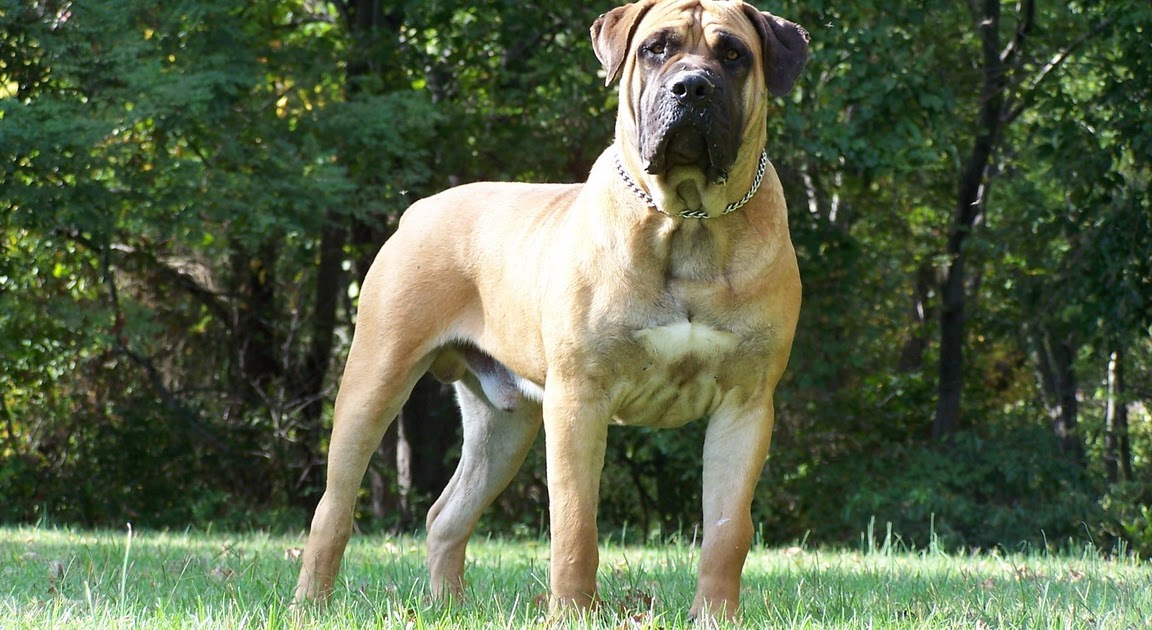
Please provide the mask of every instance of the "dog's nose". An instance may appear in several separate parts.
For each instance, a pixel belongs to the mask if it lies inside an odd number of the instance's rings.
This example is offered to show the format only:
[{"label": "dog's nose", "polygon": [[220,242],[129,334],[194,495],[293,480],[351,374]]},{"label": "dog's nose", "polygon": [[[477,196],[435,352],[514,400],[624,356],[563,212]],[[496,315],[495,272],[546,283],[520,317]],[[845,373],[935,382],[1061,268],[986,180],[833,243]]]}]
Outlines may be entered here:
[{"label": "dog's nose", "polygon": [[715,86],[704,74],[697,72],[683,72],[673,77],[669,89],[678,102],[683,105],[697,105],[708,101],[715,91]]}]

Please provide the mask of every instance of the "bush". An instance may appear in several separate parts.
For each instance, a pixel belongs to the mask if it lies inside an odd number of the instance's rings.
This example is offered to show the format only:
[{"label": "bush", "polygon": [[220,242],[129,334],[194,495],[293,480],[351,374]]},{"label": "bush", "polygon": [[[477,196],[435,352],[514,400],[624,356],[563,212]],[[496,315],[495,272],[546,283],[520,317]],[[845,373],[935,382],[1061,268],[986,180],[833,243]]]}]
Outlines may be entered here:
[{"label": "bush", "polygon": [[857,539],[872,520],[892,523],[893,530],[906,543],[922,548],[934,543],[950,548],[1024,544],[1051,545],[1090,535],[1103,518],[1092,483],[1080,466],[1061,453],[1052,432],[1036,426],[992,427],[960,432],[938,443],[890,444],[819,465],[814,473],[800,477],[789,491],[790,496],[801,497],[799,517],[815,542],[845,542]]},{"label": "bush", "polygon": [[96,398],[101,404],[73,404],[70,414],[60,413],[56,432],[41,435],[21,447],[24,452],[0,453],[0,522],[37,522],[119,527],[126,522],[148,527],[183,527],[191,524],[239,529],[256,526],[283,529],[288,522],[297,530],[306,520],[302,510],[268,498],[268,469],[236,432],[229,435],[230,441],[218,447],[194,433],[197,426],[207,432],[192,409],[162,405],[126,386],[124,391]]},{"label": "bush", "polygon": [[1142,558],[1152,557],[1152,482],[1144,481],[1127,481],[1115,485],[1102,498],[1100,504],[1106,515],[1106,519],[1102,525],[1101,530],[1103,541],[1115,544],[1122,543],[1131,552]]}]

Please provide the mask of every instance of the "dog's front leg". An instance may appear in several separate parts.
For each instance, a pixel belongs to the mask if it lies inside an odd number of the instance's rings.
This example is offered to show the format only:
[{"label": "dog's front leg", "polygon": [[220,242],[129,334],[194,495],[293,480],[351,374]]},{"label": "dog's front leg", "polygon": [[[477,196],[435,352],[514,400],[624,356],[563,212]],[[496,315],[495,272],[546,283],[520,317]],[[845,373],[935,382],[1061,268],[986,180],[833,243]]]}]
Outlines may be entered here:
[{"label": "dog's front leg", "polygon": [[544,404],[544,418],[551,535],[550,569],[551,609],[588,608],[595,601],[598,560],[598,544],[596,520],[600,479],[605,455],[608,415],[600,406],[582,398],[579,389],[550,376],[547,382]]},{"label": "dog's front leg", "polygon": [[773,422],[771,397],[767,401],[733,413],[718,414],[711,419],[706,433],[703,474],[703,507],[704,533],[699,570],[698,588],[691,610],[691,617],[733,617],[738,607],[743,566],[750,548],[753,532],[750,504],[768,452]]}]

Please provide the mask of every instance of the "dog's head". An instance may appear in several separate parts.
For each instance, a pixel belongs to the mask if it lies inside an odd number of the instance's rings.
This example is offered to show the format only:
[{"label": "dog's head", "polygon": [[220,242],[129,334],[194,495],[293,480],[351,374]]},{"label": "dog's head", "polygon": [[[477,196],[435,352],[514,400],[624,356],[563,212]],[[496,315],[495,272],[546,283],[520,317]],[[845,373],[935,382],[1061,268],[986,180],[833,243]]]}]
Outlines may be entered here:
[{"label": "dog's head", "polygon": [[[609,11],[596,20],[591,30],[595,52],[605,68],[608,83],[621,78],[617,139],[634,151],[635,165],[656,180],[655,187],[677,195],[685,205],[707,201],[709,189],[723,188],[741,166],[754,166],[764,144],[767,94],[784,95],[791,89],[807,59],[808,35],[801,27],[738,0],[643,0]],[[696,191],[681,189],[687,180]]]}]

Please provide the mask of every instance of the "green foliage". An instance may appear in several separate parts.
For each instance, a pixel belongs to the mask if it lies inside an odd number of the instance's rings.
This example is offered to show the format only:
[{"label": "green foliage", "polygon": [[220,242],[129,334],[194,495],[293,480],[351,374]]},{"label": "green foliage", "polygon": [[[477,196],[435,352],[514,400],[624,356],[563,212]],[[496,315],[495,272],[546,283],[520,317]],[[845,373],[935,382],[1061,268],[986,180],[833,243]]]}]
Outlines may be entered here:
[{"label": "green foliage", "polygon": [[[359,278],[409,202],[455,184],[484,179],[580,181],[612,135],[616,99],[592,53],[586,28],[613,3],[202,1],[203,2],[0,0],[0,496],[0,519],[11,521],[280,523],[305,513],[317,492],[331,399],[354,319]],[[935,399],[940,271],[953,220],[958,172],[970,147],[981,103],[980,44],[972,11],[965,5],[816,2],[761,7],[801,22],[813,33],[811,61],[794,93],[771,108],[769,152],[786,188],[806,299],[789,371],[777,394],[776,439],[755,508],[764,539],[853,542],[870,520],[889,521],[908,542],[974,546],[1079,539],[1090,533],[1102,545],[1119,538],[1146,554],[1152,442],[1147,405],[1152,367],[1152,164],[1152,49],[1146,45],[1152,7],[1116,1],[1040,3],[1007,98],[1014,105],[987,175],[982,217],[968,237],[966,429],[946,443],[926,443]],[[694,531],[700,517],[700,451],[705,424],[676,431],[612,430],[600,514],[604,531],[627,528],[642,537]],[[1129,384],[1112,399],[1130,410],[1131,480],[1108,490],[1104,476],[1106,395],[1098,395],[1109,357],[1124,350]],[[546,475],[538,451],[486,520],[491,531],[539,531],[546,520]],[[1052,437],[1053,385],[1037,377],[1055,345],[1067,350],[1063,389],[1077,402],[1084,461],[1067,460]],[[431,469],[451,465],[445,431],[430,431],[415,451]],[[425,401],[413,416],[440,425],[445,401]],[[1003,5],[1001,41],[1015,37],[1014,8]],[[413,488],[411,504],[432,500],[438,487]]]},{"label": "green foliage", "polygon": [[1101,500],[1101,505],[1109,517],[1103,525],[1103,534],[1116,540],[1118,548],[1125,549],[1141,558],[1152,558],[1152,484],[1146,481],[1130,482],[1115,484]]},{"label": "green foliage", "polygon": [[1070,540],[1090,542],[1093,526],[1102,520],[1093,500],[1095,488],[1084,474],[1070,464],[1050,432],[1031,426],[1003,427],[991,425],[981,430],[961,432],[939,443],[898,445],[855,453],[843,460],[830,462],[805,480],[803,493],[830,493],[842,498],[837,505],[816,501],[817,510],[808,515],[815,540],[844,538],[846,533],[863,531],[870,519],[889,523],[904,542],[922,549],[936,544],[948,549],[1005,546],[1027,543],[1035,547],[1062,546]]}]

